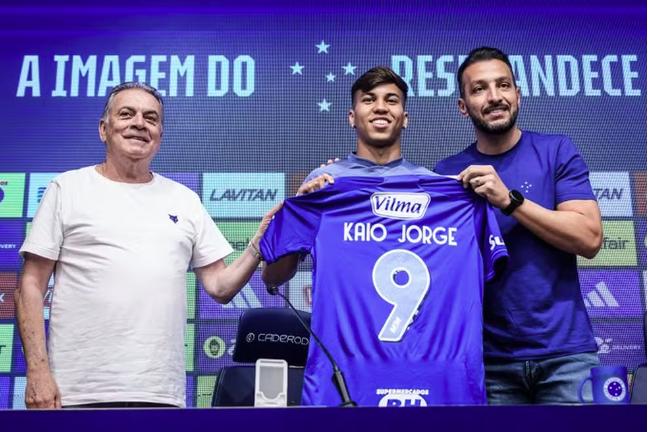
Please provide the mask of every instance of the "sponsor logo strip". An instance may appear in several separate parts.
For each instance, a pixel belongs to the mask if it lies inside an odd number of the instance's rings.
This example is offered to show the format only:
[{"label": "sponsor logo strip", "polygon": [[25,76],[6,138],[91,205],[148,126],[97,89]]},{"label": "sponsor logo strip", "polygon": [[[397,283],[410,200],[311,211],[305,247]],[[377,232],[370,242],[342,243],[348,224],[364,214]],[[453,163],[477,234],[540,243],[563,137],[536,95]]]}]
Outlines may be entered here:
[{"label": "sponsor logo strip", "polygon": [[0,373],[7,373],[11,371],[12,359],[13,344],[14,326],[13,324],[0,324]]},{"label": "sponsor logo strip", "polygon": [[632,206],[632,199],[630,185],[630,177],[628,172],[594,172],[590,174],[590,179],[593,191],[596,197],[603,217],[630,217],[633,215]]},{"label": "sponsor logo strip", "polygon": [[185,356],[186,372],[193,372],[194,368],[195,339],[195,324],[190,323],[186,325],[185,334]]},{"label": "sponsor logo strip", "polygon": [[14,377],[13,397],[12,406],[13,409],[25,409],[26,407],[24,399],[24,396],[26,384],[26,377],[22,376]]},{"label": "sponsor logo strip", "polygon": [[646,172],[645,171],[641,172],[637,172],[633,173],[634,190],[635,216],[646,216]]},{"label": "sponsor logo strip", "polygon": [[290,300],[297,309],[302,311],[311,312],[312,308],[312,271],[299,271],[288,283],[289,289],[288,291]]},{"label": "sponsor logo strip", "polygon": [[0,220],[0,269],[7,269],[14,270],[20,267],[22,263],[19,253],[19,250],[23,240],[24,223],[21,221]]},{"label": "sponsor logo strip", "polygon": [[7,376],[0,376],[0,409],[5,409],[9,408],[9,393],[11,378]]},{"label": "sponsor logo strip", "polygon": [[642,268],[646,268],[647,237],[646,222],[645,216],[643,219],[639,219],[635,220],[636,240],[638,261],[638,265]]},{"label": "sponsor logo strip", "polygon": [[236,320],[222,320],[218,322],[202,322],[198,329],[196,353],[198,357],[197,362],[197,373],[211,373],[219,371],[223,367],[232,366],[232,358],[236,337],[237,324]]},{"label": "sponsor logo strip", "polygon": [[196,393],[196,406],[199,408],[207,408],[211,407],[212,399],[217,376],[197,376]]},{"label": "sponsor logo strip", "polygon": [[196,314],[196,275],[192,272],[187,272],[186,275],[187,306],[187,319],[195,320]]},{"label": "sponsor logo strip", "polygon": [[593,322],[593,328],[598,348],[598,353],[600,361],[602,365],[625,365],[631,368],[646,361],[643,340],[644,342],[643,327],[643,323],[639,320],[633,323],[621,322]]},{"label": "sponsor logo strip", "polygon": [[18,277],[17,273],[0,273],[0,319],[13,319],[15,315],[14,294],[17,284]]},{"label": "sponsor logo strip", "polygon": [[579,277],[581,284],[581,291],[585,305],[591,317],[641,317],[643,312],[641,299],[640,276],[639,271],[623,270],[579,270]]},{"label": "sponsor logo strip", "polygon": [[46,190],[51,181],[59,174],[57,173],[31,173],[29,177],[28,211],[26,216],[33,218],[40,204]]},{"label": "sponsor logo strip", "polygon": [[254,218],[261,217],[266,213],[276,204],[282,201],[285,197],[285,173],[203,173],[203,193],[202,197],[203,203],[211,216],[215,218],[226,218],[235,217]]},{"label": "sponsor logo strip", "polygon": [[580,267],[607,266],[637,266],[637,260],[634,226],[633,221],[603,221],[603,231],[604,235],[603,242],[601,249],[595,258],[590,260],[578,256],[578,263]]},{"label": "sponsor logo strip", "polygon": [[26,175],[23,173],[0,173],[0,218],[14,218],[23,216],[23,208],[25,184]]}]

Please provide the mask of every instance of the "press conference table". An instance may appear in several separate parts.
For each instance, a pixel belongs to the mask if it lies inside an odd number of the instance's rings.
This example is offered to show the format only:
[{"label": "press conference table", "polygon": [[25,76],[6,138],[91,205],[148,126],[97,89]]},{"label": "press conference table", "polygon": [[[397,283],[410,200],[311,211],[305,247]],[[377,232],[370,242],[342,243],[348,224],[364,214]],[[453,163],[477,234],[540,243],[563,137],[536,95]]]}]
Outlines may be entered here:
[{"label": "press conference table", "polygon": [[22,430],[27,431],[62,430],[105,431],[152,431],[213,432],[257,430],[261,432],[271,431],[292,432],[315,432],[319,431],[334,432],[354,431],[367,432],[385,431],[396,432],[425,431],[448,431],[502,432],[507,431],[536,432],[646,431],[646,405],[602,406],[461,406],[413,408],[324,408],[300,407],[276,409],[262,408],[160,409],[104,409],[82,410],[0,410],[0,431]]}]

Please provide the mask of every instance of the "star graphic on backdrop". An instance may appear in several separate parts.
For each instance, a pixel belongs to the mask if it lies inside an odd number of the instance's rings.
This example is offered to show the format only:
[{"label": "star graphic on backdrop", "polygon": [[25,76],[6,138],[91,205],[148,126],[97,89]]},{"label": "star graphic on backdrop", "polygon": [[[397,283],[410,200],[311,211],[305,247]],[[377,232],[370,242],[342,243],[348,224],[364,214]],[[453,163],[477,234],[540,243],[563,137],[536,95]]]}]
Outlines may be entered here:
[{"label": "star graphic on backdrop", "polygon": [[319,45],[314,45],[316,46],[318,50],[318,54],[323,53],[327,53],[328,55],[328,49],[330,46],[331,45],[324,43],[326,42],[322,40]]},{"label": "star graphic on backdrop", "polygon": [[330,72],[325,76],[327,82],[334,82],[336,77],[336,75],[335,75]]},{"label": "star graphic on backdrop", "polygon": [[289,67],[292,69],[292,75],[298,74],[303,76],[302,71],[304,67],[304,66],[299,64],[299,62],[297,62],[293,65]]},{"label": "star graphic on backdrop", "polygon": [[341,67],[345,70],[344,75],[355,75],[355,72],[354,72],[357,67],[358,66],[354,66],[349,62],[348,61],[347,65]]},{"label": "star graphic on backdrop", "polygon": [[330,110],[331,103],[326,101],[326,99],[321,100],[323,101],[317,103],[320,109],[320,112],[326,111],[329,112]]}]

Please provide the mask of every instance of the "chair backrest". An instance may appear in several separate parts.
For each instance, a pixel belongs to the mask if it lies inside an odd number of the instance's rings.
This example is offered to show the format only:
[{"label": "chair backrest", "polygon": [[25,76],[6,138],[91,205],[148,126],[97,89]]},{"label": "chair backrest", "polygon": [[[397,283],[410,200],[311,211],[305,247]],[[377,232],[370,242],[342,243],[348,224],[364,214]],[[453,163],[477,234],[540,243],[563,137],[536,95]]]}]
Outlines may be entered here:
[{"label": "chair backrest", "polygon": [[646,368],[646,364],[643,364],[637,367],[633,375],[631,395],[631,400],[630,398],[632,404],[646,404],[647,395],[646,380],[647,382]]},{"label": "chair backrest", "polygon": [[[288,405],[300,405],[304,368],[306,361],[310,337],[307,331],[299,321],[292,310],[284,308],[256,308],[247,310],[240,316],[233,356],[234,362],[249,364],[222,368],[217,378],[212,399],[212,406],[254,406],[255,367],[253,363],[260,358],[283,359],[288,363]],[[300,312],[300,316],[310,327],[310,313]]]},{"label": "chair backrest", "polygon": [[[299,321],[292,310],[285,308],[256,308],[246,310],[240,317],[233,356],[233,360],[238,363],[251,363],[260,358],[283,359],[291,366],[305,366],[310,339],[307,331]],[[300,312],[300,316],[310,327],[310,314],[306,312]]]}]

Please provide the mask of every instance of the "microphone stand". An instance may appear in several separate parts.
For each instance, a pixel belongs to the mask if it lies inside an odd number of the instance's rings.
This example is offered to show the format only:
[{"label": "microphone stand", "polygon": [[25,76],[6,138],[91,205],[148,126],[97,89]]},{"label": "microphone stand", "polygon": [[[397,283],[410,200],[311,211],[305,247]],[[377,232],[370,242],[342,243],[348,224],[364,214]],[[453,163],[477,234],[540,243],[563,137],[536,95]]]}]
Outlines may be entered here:
[{"label": "microphone stand", "polygon": [[358,405],[352,400],[343,374],[331,354],[310,327],[304,322],[299,313],[286,296],[281,293],[276,286],[267,286],[268,294],[280,296],[292,310],[302,325],[314,339],[321,348],[331,363],[333,370],[332,380],[342,400],[341,407],[354,407]]}]

